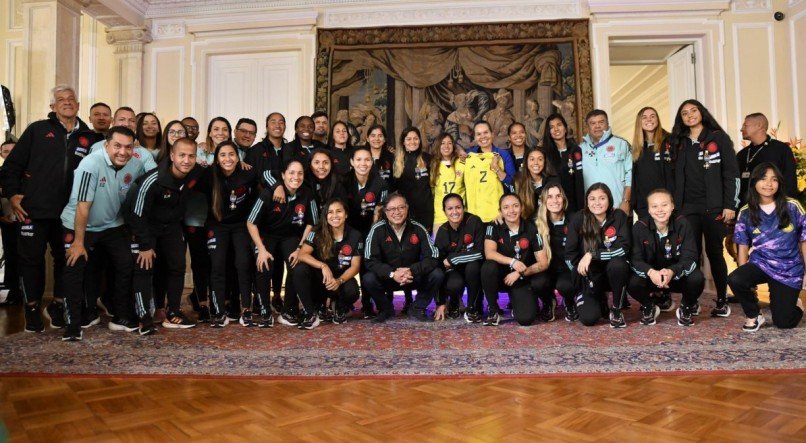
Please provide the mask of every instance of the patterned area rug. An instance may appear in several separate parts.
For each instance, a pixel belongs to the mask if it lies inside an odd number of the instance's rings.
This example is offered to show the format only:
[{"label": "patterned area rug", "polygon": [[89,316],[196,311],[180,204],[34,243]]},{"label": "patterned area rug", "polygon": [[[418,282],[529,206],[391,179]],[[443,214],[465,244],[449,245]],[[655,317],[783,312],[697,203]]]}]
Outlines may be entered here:
[{"label": "patterned area rug", "polygon": [[593,328],[562,320],[563,308],[558,308],[558,319],[551,323],[538,322],[530,327],[520,327],[510,317],[498,327],[486,327],[457,320],[423,324],[400,316],[380,326],[354,317],[344,325],[325,324],[309,332],[277,324],[273,329],[245,328],[235,324],[219,330],[202,325],[190,330],[159,330],[158,335],[146,337],[110,331],[101,325],[86,331],[82,343],[62,343],[60,331],[50,330],[41,334],[19,333],[0,340],[0,374],[49,375],[147,375],[260,377],[273,378],[296,377],[329,377],[486,376],[493,375],[526,376],[545,375],[659,373],[681,372],[806,371],[806,326],[786,331],[767,326],[755,334],[741,332],[743,316],[738,305],[732,305],[734,312],[728,319],[710,317],[711,302],[703,299],[703,309],[694,326],[686,328],[677,325],[673,312],[662,313],[656,326],[647,327],[639,324],[640,314],[636,306],[625,312],[628,328],[615,330],[603,321]]}]

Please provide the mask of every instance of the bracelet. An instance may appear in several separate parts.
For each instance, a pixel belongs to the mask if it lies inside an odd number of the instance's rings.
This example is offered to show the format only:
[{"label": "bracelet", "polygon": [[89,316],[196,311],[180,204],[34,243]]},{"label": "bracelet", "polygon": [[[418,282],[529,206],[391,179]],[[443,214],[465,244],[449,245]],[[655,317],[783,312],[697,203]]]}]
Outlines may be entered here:
[{"label": "bracelet", "polygon": [[515,257],[514,259],[513,257],[509,264],[509,267],[512,268],[513,268],[513,266],[516,261]]},{"label": "bracelet", "polygon": [[336,280],[338,281],[340,285],[344,284],[344,281],[342,277],[340,277]]},{"label": "bracelet", "polygon": [[299,244],[297,247],[298,250],[302,248],[303,244]]}]

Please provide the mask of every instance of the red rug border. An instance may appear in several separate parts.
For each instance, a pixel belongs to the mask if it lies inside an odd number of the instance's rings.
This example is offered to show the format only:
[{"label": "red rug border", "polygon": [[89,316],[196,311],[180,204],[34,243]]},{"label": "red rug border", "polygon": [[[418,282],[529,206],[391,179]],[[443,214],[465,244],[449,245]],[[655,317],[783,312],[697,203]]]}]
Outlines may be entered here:
[{"label": "red rug border", "polygon": [[677,377],[692,376],[757,375],[806,374],[806,368],[793,368],[791,369],[767,369],[668,371],[624,372],[602,373],[502,374],[489,375],[475,374],[449,375],[366,375],[344,376],[273,376],[251,375],[212,375],[186,374],[93,374],[27,373],[18,372],[8,373],[0,373],[0,378],[52,378],[97,379],[101,378],[118,379],[187,379],[203,381],[228,380],[282,381],[326,381],[330,380],[347,381],[408,381],[437,380],[441,381],[456,380],[511,379],[538,379],[595,377],[599,378],[618,377],[655,377],[668,375]]}]

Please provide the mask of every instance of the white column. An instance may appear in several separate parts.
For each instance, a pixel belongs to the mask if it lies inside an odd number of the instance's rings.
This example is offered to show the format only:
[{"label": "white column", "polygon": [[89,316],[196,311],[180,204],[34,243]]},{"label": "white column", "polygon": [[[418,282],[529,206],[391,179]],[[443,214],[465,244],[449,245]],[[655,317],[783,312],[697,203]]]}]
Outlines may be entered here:
[{"label": "white column", "polygon": [[116,62],[114,69],[114,75],[119,80],[117,103],[121,106],[131,106],[138,112],[142,110],[143,71],[143,45],[152,42],[151,34],[146,27],[126,26],[116,26],[107,28],[106,42],[114,46],[114,51]]}]

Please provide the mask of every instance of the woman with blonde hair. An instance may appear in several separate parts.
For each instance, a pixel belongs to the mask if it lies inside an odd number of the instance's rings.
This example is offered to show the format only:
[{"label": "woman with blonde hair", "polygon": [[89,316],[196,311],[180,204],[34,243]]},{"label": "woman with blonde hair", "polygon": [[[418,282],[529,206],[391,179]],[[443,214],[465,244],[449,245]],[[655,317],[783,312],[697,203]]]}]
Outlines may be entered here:
[{"label": "woman with blonde hair", "polygon": [[663,188],[673,193],[674,179],[674,159],[669,138],[670,134],[662,127],[656,110],[651,107],[644,107],[638,113],[636,117],[634,134],[632,144],[633,170],[631,187],[632,191],[630,205],[640,217],[648,217],[647,206],[647,197],[650,192],[658,188]]}]

